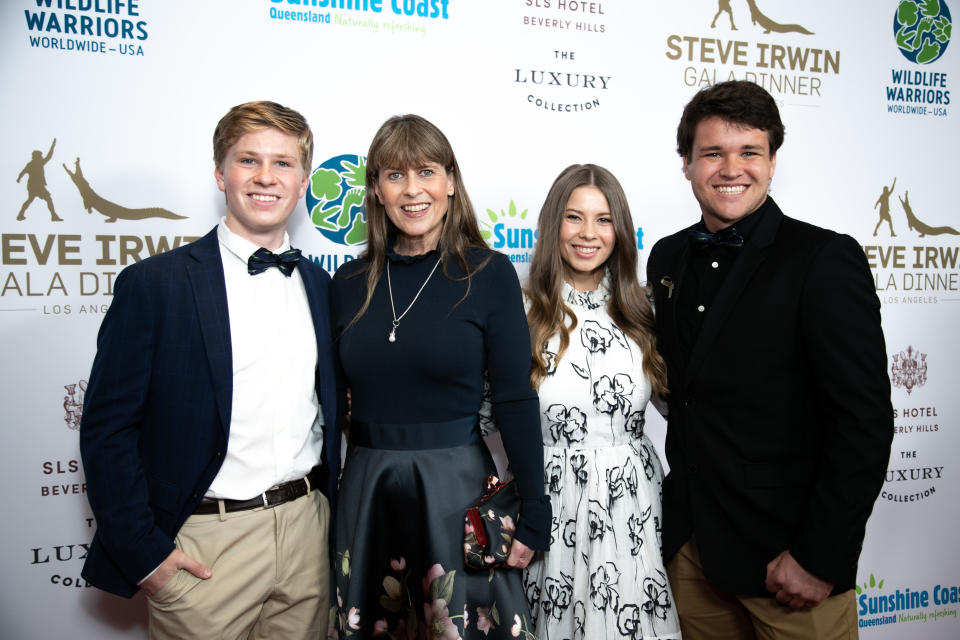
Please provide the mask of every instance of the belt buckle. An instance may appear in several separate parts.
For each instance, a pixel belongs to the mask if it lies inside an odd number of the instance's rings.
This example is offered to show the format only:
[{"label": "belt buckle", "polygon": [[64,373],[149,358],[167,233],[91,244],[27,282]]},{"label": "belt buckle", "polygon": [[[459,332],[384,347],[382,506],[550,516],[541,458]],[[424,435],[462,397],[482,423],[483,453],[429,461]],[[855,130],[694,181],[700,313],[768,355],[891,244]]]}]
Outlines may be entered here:
[{"label": "belt buckle", "polygon": [[284,502],[282,497],[276,501],[271,503],[268,498],[268,494],[277,490],[280,487],[276,487],[269,489],[261,494],[261,498],[263,503],[263,507],[267,509],[272,508]]}]

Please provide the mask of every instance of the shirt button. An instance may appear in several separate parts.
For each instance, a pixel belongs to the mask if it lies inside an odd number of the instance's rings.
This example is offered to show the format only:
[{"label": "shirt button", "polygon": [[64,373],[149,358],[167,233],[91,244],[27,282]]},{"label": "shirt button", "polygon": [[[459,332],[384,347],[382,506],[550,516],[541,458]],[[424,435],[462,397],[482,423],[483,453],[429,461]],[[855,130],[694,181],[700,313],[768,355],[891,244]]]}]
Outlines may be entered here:
[{"label": "shirt button", "polygon": [[719,267],[719,263],[716,261],[715,261],[711,263],[711,267],[715,269]]},{"label": "shirt button", "polygon": [[704,312],[705,310],[705,306],[703,305],[698,305],[697,310],[699,312]]}]

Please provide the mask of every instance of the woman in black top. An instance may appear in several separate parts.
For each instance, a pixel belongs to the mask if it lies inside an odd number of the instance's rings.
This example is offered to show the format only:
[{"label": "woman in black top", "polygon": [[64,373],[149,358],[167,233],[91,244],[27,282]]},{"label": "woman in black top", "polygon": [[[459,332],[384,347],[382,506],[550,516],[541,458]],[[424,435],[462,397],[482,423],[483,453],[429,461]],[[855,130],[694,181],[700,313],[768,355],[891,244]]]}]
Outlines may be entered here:
[{"label": "woman in black top", "polygon": [[443,133],[421,117],[411,115],[389,118],[377,132],[367,156],[368,251],[336,271],[331,288],[331,306],[343,389],[350,389],[352,407],[348,450],[341,482],[335,537],[339,636],[366,637],[387,632],[393,637],[529,637],[529,614],[518,570],[466,571],[463,558],[464,511],[482,494],[487,475],[495,473],[493,462],[480,438],[477,420],[486,370],[495,414],[521,497],[521,510],[507,564],[520,569],[528,564],[534,551],[550,546],[550,504],[542,485],[542,450],[537,397],[529,385],[531,351],[517,275],[506,257],[485,247],[452,150]]}]

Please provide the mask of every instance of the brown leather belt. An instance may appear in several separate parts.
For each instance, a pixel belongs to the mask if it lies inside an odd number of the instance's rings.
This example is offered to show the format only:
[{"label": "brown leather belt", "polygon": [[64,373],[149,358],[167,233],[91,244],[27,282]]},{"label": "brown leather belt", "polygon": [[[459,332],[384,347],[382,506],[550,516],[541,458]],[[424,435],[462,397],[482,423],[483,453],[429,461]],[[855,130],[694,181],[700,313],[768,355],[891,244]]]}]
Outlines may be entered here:
[{"label": "brown leather belt", "polygon": [[[224,512],[233,512],[263,507],[268,508],[299,498],[318,488],[321,480],[319,469],[315,468],[304,478],[280,484],[253,498],[246,500],[223,499]],[[218,499],[204,499],[197,507],[193,513],[197,515],[218,514],[220,510]]]}]

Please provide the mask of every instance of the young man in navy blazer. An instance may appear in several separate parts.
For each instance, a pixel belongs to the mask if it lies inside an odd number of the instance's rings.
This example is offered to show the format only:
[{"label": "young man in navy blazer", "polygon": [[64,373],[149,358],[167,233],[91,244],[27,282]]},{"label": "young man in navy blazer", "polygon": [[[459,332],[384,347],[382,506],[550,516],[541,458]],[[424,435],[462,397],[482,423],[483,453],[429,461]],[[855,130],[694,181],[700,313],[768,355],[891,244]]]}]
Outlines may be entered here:
[{"label": "young man in navy blazer", "polygon": [[686,106],[678,130],[678,150],[703,216],[699,223],[657,242],[648,260],[648,282],[654,291],[659,349],[667,363],[670,390],[666,454],[670,469],[663,486],[663,550],[685,640],[756,638],[857,638],[857,619],[854,589],[865,525],[882,484],[893,437],[893,418],[879,303],[863,251],[853,238],[786,217],[768,193],[784,131],[775,101],[764,89],[750,82],[726,82],[702,90]]},{"label": "young man in navy blazer", "polygon": [[216,182],[226,197],[226,215],[210,233],[191,244],[129,266],[117,277],[113,301],[100,329],[80,430],[81,455],[97,529],[82,575],[97,587],[128,598],[141,588],[147,596],[150,638],[315,638],[327,631],[330,577],[327,533],[336,486],[340,447],[327,300],[328,274],[289,246],[286,223],[308,185],[314,140],[302,115],[273,102],[251,102],[234,107],[220,120],[213,137]]}]

